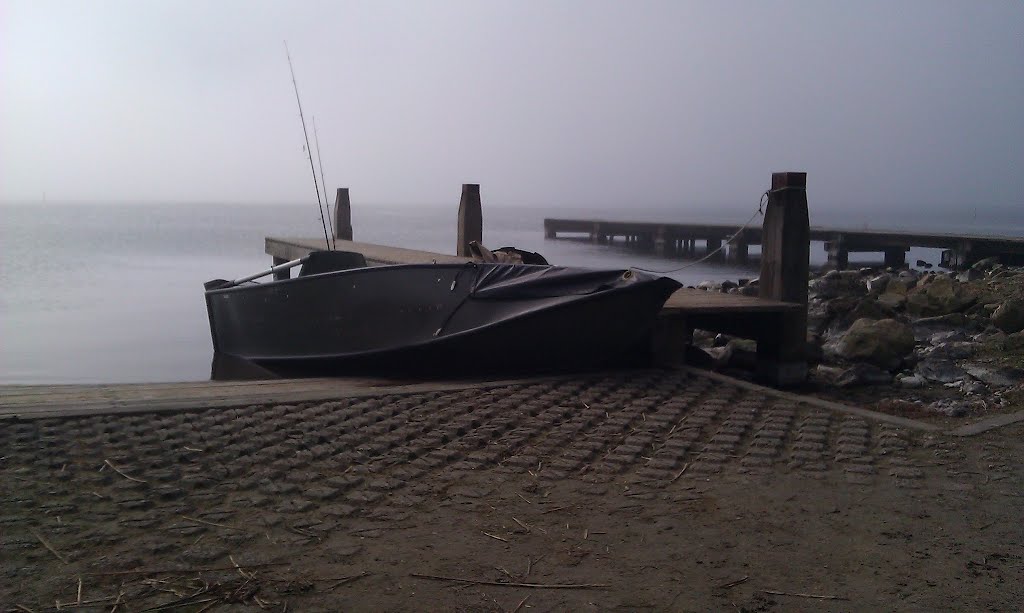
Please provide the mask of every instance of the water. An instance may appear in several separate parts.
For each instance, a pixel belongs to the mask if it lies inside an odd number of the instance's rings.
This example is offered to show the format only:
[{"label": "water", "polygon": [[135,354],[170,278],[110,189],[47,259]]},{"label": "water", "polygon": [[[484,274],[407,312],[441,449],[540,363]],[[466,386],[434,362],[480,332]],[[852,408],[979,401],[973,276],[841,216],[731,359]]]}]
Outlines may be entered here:
[{"label": "water", "polygon": [[[322,232],[316,207],[227,205],[3,205],[0,213],[0,383],[98,383],[208,380],[212,350],[201,284],[213,278],[234,278],[266,268],[270,262],[263,249],[264,236],[314,236]],[[641,267],[662,270],[680,266],[685,262],[638,253],[622,245],[600,246],[583,241],[543,239],[544,216],[624,218],[623,212],[487,206],[484,212],[484,244],[493,247],[512,245],[544,254],[552,263],[594,267]],[[353,223],[356,240],[449,253],[454,251],[457,207],[447,206],[354,206]],[[703,262],[670,275],[684,283],[758,276],[756,264],[744,266]],[[712,211],[686,214],[685,220],[745,222],[750,212],[724,215]],[[667,221],[680,218],[677,212],[635,209],[625,218]],[[938,261],[936,250],[913,250],[909,257]],[[1023,227],[1001,225],[990,232],[1024,235]],[[824,263],[824,251],[819,244],[812,247],[812,263]],[[943,231],[968,231],[960,224],[943,225]]]}]

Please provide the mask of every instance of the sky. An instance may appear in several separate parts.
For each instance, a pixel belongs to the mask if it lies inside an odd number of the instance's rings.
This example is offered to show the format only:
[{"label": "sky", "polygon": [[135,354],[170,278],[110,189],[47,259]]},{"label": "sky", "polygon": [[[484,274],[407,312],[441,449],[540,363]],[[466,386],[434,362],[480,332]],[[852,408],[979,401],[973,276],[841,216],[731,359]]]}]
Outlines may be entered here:
[{"label": "sky", "polygon": [[812,207],[1024,209],[1024,1],[752,1],[450,0],[339,2],[234,0],[114,1],[0,0],[0,201],[173,202],[310,203],[314,191],[283,41],[289,46],[311,141],[314,116],[328,186],[350,186],[354,203],[457,203],[462,183],[481,183],[484,202],[552,206],[711,206],[756,201],[775,171],[806,171]]}]

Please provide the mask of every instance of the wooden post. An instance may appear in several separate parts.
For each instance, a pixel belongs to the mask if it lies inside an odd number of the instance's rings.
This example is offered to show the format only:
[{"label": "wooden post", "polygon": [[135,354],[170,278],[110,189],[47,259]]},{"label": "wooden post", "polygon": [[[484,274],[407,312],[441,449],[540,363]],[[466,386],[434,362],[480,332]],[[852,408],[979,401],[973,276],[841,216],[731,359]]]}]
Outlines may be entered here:
[{"label": "wooden post", "polygon": [[[275,281],[284,280],[290,279],[291,275],[291,268],[283,270],[280,270],[273,273],[273,277]],[[289,260],[280,257],[274,256],[273,259],[273,266],[277,266],[285,263]]]},{"label": "wooden post", "polygon": [[457,256],[470,257],[469,243],[473,241],[482,242],[482,216],[480,190],[480,184],[463,184],[458,215]]},{"label": "wooden post", "polygon": [[740,264],[745,264],[748,262],[749,252],[749,245],[748,240],[745,234],[741,234],[735,238],[733,242],[730,245],[729,255],[731,260]]},{"label": "wooden post", "polygon": [[891,247],[884,250],[884,264],[885,266],[899,269],[904,267],[906,263],[906,253],[909,248],[901,247]]},{"label": "wooden post", "polygon": [[664,226],[659,226],[655,232],[653,239],[653,248],[656,254],[661,255],[666,255],[666,241],[667,243],[666,232]]},{"label": "wooden post", "polygon": [[[708,238],[706,241],[706,247],[705,256],[709,255],[716,250],[720,249],[722,245],[722,240],[718,238]],[[725,260],[720,251],[719,253],[711,257],[712,260]]]},{"label": "wooden post", "polygon": [[805,381],[807,373],[806,349],[809,255],[810,236],[806,190],[806,173],[798,172],[773,173],[762,231],[761,271],[759,284],[761,297],[788,302],[803,304],[804,308],[784,318],[779,329],[757,340],[758,375],[776,385],[789,385]]},{"label": "wooden post", "polygon": [[338,239],[353,241],[353,235],[351,221],[351,210],[349,192],[349,188],[338,188],[336,194],[335,211],[333,227],[334,237]]},{"label": "wooden post", "polygon": [[849,252],[846,237],[841,234],[833,236],[831,240],[826,242],[825,246],[827,254],[827,263],[836,270],[844,270],[848,268]]}]

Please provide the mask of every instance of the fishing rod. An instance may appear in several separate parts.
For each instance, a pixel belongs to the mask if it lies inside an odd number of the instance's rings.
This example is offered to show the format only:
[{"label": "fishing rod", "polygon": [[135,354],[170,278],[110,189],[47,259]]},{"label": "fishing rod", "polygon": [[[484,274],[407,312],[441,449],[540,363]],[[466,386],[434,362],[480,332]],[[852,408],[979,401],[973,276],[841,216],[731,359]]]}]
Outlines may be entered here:
[{"label": "fishing rod", "polygon": [[307,156],[309,160],[315,188],[325,239],[326,247],[329,251],[331,248],[331,244],[324,213],[320,190],[312,157],[312,152],[309,143],[307,131],[296,81],[294,71],[290,57],[290,53],[287,45],[287,41],[284,41],[285,49],[294,88],[305,141]]},{"label": "fishing rod", "polygon": [[[322,164],[322,157],[319,144],[316,120],[313,115],[314,141],[316,146],[317,158],[320,172],[321,186],[323,190],[324,198],[324,202],[327,212],[327,218],[331,220],[330,205]],[[331,246],[332,250],[336,250],[336,243],[335,241],[334,232],[331,232]]]}]

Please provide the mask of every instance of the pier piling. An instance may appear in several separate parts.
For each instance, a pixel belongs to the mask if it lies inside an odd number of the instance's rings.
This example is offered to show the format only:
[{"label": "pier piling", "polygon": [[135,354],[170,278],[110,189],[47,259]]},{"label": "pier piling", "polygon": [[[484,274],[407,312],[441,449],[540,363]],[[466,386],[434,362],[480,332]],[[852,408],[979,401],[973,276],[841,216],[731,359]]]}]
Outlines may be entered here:
[{"label": "pier piling", "polygon": [[349,188],[346,187],[342,188],[337,188],[336,196],[334,222],[333,225],[334,237],[338,239],[349,240],[353,240],[353,234],[351,222],[351,208],[349,192]]},{"label": "pier piling", "polygon": [[806,349],[806,323],[807,317],[810,232],[806,191],[806,173],[800,172],[773,173],[762,229],[762,247],[759,297],[804,305],[803,309],[796,310],[784,318],[781,328],[774,333],[758,339],[757,346],[759,375],[777,385],[790,385],[804,381],[807,374]]},{"label": "pier piling", "polygon": [[456,255],[466,257],[472,256],[468,244],[473,241],[482,242],[482,218],[480,188],[480,184],[463,184],[458,215],[458,230]]}]

